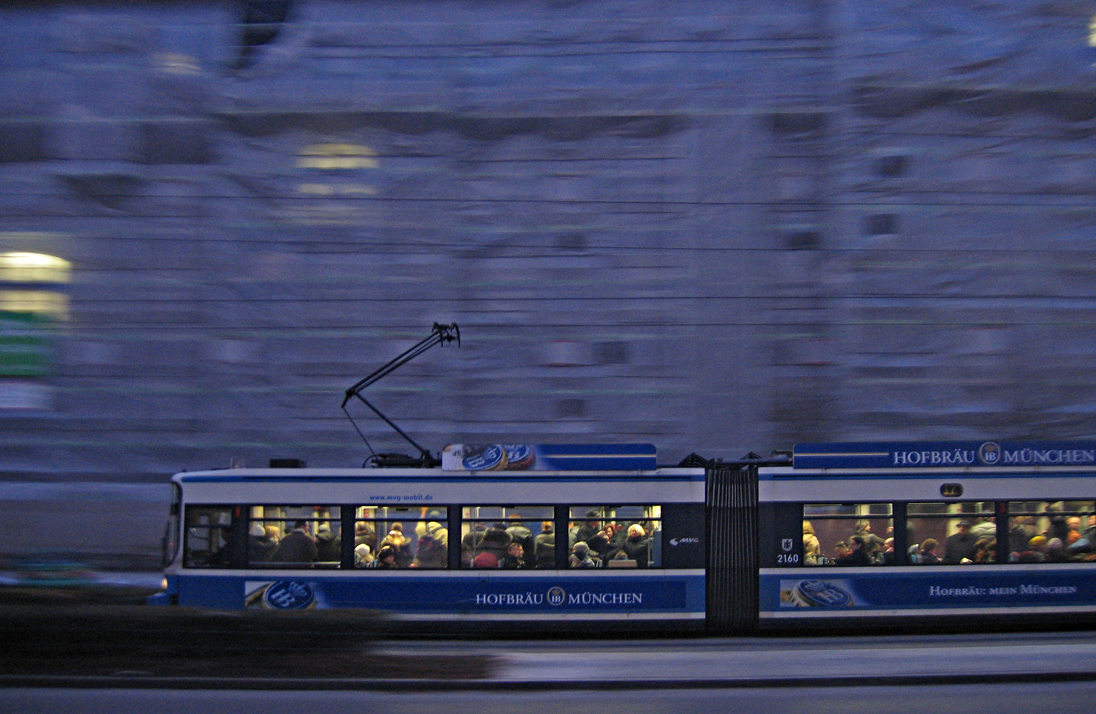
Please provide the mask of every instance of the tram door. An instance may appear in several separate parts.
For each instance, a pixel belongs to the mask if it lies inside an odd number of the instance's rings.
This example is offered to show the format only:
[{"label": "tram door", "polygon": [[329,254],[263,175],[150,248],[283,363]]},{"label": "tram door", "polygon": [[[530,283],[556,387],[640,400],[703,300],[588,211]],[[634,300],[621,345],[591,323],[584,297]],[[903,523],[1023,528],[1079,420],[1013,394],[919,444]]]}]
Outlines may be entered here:
[{"label": "tram door", "polygon": [[759,574],[758,513],[758,479],[756,465],[721,466],[708,469],[706,478],[707,542],[708,547],[706,615],[709,630],[718,633],[751,633],[757,631],[759,624],[758,578]]}]

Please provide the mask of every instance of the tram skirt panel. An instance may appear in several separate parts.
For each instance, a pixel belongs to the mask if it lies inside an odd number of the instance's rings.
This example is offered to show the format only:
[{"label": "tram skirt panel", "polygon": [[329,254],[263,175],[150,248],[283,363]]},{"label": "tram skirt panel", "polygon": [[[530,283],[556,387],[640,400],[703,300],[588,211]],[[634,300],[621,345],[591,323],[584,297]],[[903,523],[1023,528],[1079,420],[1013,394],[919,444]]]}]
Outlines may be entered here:
[{"label": "tram skirt panel", "polygon": [[759,628],[758,559],[758,486],[756,466],[741,468],[718,468],[709,470],[707,477],[707,593],[706,602],[707,624],[710,631],[718,633],[754,633]]}]

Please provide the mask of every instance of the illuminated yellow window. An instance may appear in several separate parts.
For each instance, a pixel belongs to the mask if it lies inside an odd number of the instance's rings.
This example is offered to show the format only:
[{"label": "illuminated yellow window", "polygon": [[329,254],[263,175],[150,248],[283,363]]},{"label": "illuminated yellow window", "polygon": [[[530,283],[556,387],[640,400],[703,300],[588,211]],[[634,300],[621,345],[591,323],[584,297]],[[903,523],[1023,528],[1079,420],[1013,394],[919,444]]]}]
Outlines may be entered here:
[{"label": "illuminated yellow window", "polygon": [[48,396],[25,380],[49,376],[53,369],[55,348],[50,327],[69,318],[69,297],[61,287],[71,281],[71,263],[55,256],[31,252],[15,251],[0,254],[0,378],[5,378],[0,393],[0,409],[41,408],[48,402]]},{"label": "illuminated yellow window", "polygon": [[299,168],[330,170],[348,170],[377,168],[379,164],[375,157],[375,152],[369,147],[352,144],[329,143],[308,145],[301,150],[297,163]]},{"label": "illuminated yellow window", "polygon": [[66,260],[53,256],[29,252],[9,252],[0,254],[0,282],[39,283],[70,283],[71,264]]},{"label": "illuminated yellow window", "polygon": [[58,292],[39,290],[0,290],[0,312],[15,313],[27,313],[57,320],[67,320],[69,313],[69,300],[67,295]]}]

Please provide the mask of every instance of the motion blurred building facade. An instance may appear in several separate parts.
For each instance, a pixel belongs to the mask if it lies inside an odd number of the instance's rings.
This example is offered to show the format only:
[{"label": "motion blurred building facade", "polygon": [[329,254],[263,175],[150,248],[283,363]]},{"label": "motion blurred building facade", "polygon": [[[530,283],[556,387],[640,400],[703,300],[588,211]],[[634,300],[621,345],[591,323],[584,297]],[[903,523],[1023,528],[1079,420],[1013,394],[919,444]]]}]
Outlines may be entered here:
[{"label": "motion blurred building facade", "polygon": [[162,482],[172,471],[296,456],[316,466],[359,465],[369,453],[409,449],[369,412],[357,413],[368,448],[339,408],[345,388],[427,334],[433,322],[459,323],[463,343],[433,350],[371,389],[368,397],[422,444],[436,450],[453,441],[653,441],[668,464],[693,452],[727,459],[804,440],[1093,437],[1096,429],[1096,3],[1085,1],[622,0],[150,2],[7,2],[0,11],[0,459],[7,482]]}]

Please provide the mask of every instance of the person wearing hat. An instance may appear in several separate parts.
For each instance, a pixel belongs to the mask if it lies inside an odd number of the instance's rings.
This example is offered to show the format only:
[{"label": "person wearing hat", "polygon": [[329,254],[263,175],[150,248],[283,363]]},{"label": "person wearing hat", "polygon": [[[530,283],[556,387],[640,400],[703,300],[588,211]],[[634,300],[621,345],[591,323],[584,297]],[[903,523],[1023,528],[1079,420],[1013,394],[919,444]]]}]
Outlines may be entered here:
[{"label": "person wearing hat", "polygon": [[965,559],[972,561],[976,554],[977,537],[971,533],[971,523],[967,520],[961,520],[957,525],[957,532],[949,536],[946,540],[943,562],[947,564],[959,564]]},{"label": "person wearing hat", "polygon": [[260,562],[267,562],[277,546],[277,542],[267,534],[266,530],[261,522],[253,522],[249,530],[249,562],[253,563]]},{"label": "person wearing hat", "polygon": [[410,540],[403,532],[402,524],[398,523],[393,523],[389,533],[384,538],[379,545],[380,550],[377,555],[377,560],[381,559],[381,553],[386,548],[390,548],[395,556],[396,567],[403,569],[409,567],[414,557],[414,555],[411,549]]},{"label": "person wearing hat", "polygon": [[354,551],[354,562],[356,568],[370,567],[374,561],[374,557],[371,552],[371,547],[367,544],[363,543],[355,546]]},{"label": "person wearing hat", "polygon": [[574,536],[574,543],[586,542],[597,535],[602,529],[601,513],[596,509],[592,509],[586,512],[586,521],[576,529]]},{"label": "person wearing hat", "polygon": [[593,560],[590,556],[590,547],[584,542],[580,541],[573,546],[571,554],[569,558],[569,568],[595,568],[600,565],[600,561]]},{"label": "person wearing hat", "polygon": [[397,554],[395,549],[391,545],[386,545],[381,547],[375,558],[370,566],[377,569],[396,569],[399,567],[396,562]]},{"label": "person wearing hat", "polygon": [[1010,562],[1031,563],[1037,563],[1047,561],[1046,550],[1048,539],[1042,535],[1036,535],[1030,539],[1025,549],[1018,553],[1014,553],[1010,555]]}]

